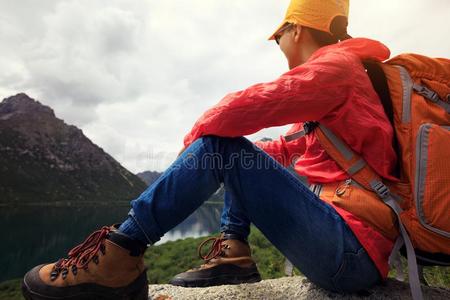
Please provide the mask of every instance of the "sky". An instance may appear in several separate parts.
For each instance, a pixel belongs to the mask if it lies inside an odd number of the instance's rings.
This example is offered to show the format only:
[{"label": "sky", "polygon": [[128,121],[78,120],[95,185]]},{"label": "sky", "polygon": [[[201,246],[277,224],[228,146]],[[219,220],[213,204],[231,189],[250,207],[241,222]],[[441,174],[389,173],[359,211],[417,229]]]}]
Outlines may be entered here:
[{"label": "sky", "polygon": [[[163,171],[170,165],[183,145],[183,139],[203,112],[215,104],[228,93],[240,90],[256,83],[272,81],[288,70],[287,62],[276,44],[266,40],[283,19],[289,0],[41,0],[0,0],[0,99],[23,92],[44,104],[52,107],[59,118],[82,129],[85,135],[111,155],[129,170],[136,173],[146,170]],[[366,37],[380,40],[390,48],[393,56],[407,51],[437,57],[450,57],[450,25],[450,0],[354,0],[350,2],[349,33],[355,37]],[[277,138],[287,130],[288,126],[265,129],[247,137],[252,140],[268,137]]]}]

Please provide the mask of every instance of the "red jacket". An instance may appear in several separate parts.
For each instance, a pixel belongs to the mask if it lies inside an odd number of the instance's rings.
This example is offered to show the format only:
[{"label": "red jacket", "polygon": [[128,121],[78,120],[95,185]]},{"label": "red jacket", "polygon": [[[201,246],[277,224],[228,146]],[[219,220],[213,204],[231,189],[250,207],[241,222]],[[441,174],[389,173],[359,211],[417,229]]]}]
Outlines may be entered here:
[{"label": "red jacket", "polygon": [[[362,155],[369,165],[382,177],[395,180],[391,174],[396,162],[396,155],[392,146],[393,130],[385,114],[379,98],[374,90],[361,62],[366,59],[381,61],[388,59],[391,51],[378,41],[360,38],[355,38],[333,45],[321,48],[312,55],[307,62],[287,72],[272,82],[256,84],[242,91],[228,94],[217,104],[203,114],[197,121],[192,129],[183,139],[186,147],[199,137],[208,134],[229,137],[235,137],[251,134],[268,127],[294,124],[288,133],[302,129],[302,123],[306,121],[319,121],[336,133],[356,152]],[[287,143],[281,135],[278,140],[266,142],[254,142],[261,148],[286,167],[294,156],[300,156],[295,165],[295,169],[298,174],[306,176],[311,183],[324,183],[344,180],[349,177],[325,152],[314,135],[310,135]],[[392,243],[370,227],[363,224],[358,218],[340,209],[336,210],[344,218],[376,264],[382,275],[386,276],[388,271],[387,260]]]}]

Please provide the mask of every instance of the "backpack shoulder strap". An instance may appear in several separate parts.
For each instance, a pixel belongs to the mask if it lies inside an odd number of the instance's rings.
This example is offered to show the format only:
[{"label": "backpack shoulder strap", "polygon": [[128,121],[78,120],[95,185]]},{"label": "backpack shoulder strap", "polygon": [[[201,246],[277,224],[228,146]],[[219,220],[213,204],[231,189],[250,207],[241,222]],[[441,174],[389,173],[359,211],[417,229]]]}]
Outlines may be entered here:
[{"label": "backpack shoulder strap", "polygon": [[[394,128],[394,116],[393,105],[386,76],[381,65],[383,63],[372,61],[364,61],[363,64],[366,70],[373,87],[379,97],[385,112],[391,124]],[[394,150],[399,158],[400,152],[398,139],[394,129],[393,140],[392,142]],[[400,175],[400,161],[401,160],[397,159],[396,165],[393,171],[393,175],[398,178]]]},{"label": "backpack shoulder strap", "polygon": [[380,99],[386,114],[392,125],[394,122],[394,118],[393,107],[390,94],[389,92],[389,88],[385,74],[381,66],[381,63],[373,61],[364,61],[363,64],[366,70],[372,84],[374,88]]},{"label": "backpack shoulder strap", "polygon": [[405,227],[402,223],[400,215],[402,210],[396,199],[397,197],[392,194],[389,189],[382,180],[376,173],[365,161],[362,157],[357,154],[341,139],[332,133],[332,131],[322,124],[319,123],[314,131],[321,145],[330,157],[343,169],[350,175],[350,177],[365,188],[376,193],[381,200],[392,209],[396,216],[398,221],[398,226],[400,230],[400,237],[396,244],[400,246],[404,243],[407,254],[409,281],[413,299],[416,300],[423,299],[420,283],[418,267],[414,248]]}]

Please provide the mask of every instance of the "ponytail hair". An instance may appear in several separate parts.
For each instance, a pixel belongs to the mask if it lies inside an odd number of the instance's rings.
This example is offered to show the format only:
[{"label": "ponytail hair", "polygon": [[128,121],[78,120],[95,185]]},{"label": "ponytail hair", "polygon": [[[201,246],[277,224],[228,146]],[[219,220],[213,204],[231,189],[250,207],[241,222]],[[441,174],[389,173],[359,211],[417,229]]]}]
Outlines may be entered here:
[{"label": "ponytail hair", "polygon": [[332,34],[337,40],[341,41],[345,40],[353,38],[347,33],[348,21],[347,17],[343,16],[336,16],[331,23],[330,28],[330,30]]},{"label": "ponytail hair", "polygon": [[352,38],[347,32],[348,21],[346,16],[337,16],[331,21],[330,28],[331,34],[327,32],[322,31],[308,27],[305,27],[310,34],[315,42],[321,47],[338,43],[338,42]]}]

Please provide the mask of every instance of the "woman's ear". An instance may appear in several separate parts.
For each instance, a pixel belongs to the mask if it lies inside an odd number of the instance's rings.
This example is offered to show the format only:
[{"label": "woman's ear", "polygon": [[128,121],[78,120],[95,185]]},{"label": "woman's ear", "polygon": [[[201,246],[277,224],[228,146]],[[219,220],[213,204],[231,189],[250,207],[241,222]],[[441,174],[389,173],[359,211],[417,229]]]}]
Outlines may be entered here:
[{"label": "woman's ear", "polygon": [[293,30],[294,32],[294,40],[295,42],[299,42],[300,41],[300,37],[302,32],[302,26],[300,25],[295,25]]}]

